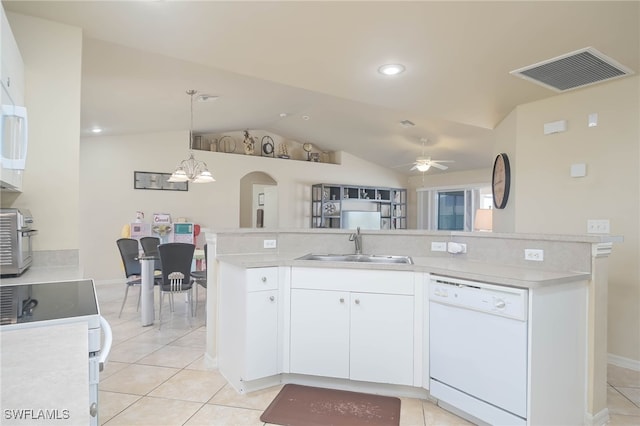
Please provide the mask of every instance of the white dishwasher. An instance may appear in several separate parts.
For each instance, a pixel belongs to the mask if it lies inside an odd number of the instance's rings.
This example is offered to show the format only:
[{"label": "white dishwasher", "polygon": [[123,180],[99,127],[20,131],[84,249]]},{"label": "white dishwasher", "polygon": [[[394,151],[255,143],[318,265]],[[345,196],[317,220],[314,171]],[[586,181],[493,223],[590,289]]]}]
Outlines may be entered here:
[{"label": "white dishwasher", "polygon": [[430,393],[439,400],[439,405],[452,411],[466,413],[481,421],[494,425],[525,425],[527,414],[527,344],[527,320],[528,290],[501,286],[448,277],[432,276],[429,291]]}]

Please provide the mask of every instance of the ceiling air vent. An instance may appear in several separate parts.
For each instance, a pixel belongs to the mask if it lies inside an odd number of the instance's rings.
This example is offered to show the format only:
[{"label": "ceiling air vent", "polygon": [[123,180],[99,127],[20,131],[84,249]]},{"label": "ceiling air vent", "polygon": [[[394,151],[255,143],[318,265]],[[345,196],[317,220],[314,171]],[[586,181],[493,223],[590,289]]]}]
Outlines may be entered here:
[{"label": "ceiling air vent", "polygon": [[589,47],[529,66],[512,71],[509,73],[556,91],[561,92],[578,88],[593,84],[610,80],[632,74],[634,72],[593,48]]}]

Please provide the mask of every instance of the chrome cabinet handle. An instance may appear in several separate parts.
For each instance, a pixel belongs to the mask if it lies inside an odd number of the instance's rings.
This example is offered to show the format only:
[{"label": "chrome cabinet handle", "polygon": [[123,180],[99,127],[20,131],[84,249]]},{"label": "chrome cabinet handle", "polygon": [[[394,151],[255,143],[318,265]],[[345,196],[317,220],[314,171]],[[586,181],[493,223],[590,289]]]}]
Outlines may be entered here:
[{"label": "chrome cabinet handle", "polygon": [[343,298],[341,298],[339,299],[340,303],[344,303],[345,301],[345,299]]},{"label": "chrome cabinet handle", "polygon": [[263,276],[261,279],[262,282],[266,282],[267,280],[266,276]]},{"label": "chrome cabinet handle", "polygon": [[275,299],[275,297],[274,296],[270,296],[269,299],[269,300],[273,302]]},{"label": "chrome cabinet handle", "polygon": [[360,304],[360,300],[359,299],[355,299],[355,304],[359,305]]}]

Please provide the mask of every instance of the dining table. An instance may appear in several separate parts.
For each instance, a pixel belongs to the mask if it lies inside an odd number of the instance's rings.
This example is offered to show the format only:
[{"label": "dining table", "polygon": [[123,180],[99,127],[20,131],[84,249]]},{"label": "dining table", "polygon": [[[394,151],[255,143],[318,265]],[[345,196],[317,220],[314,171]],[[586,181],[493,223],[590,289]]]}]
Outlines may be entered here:
[{"label": "dining table", "polygon": [[[154,287],[155,271],[154,269],[155,261],[159,259],[157,256],[152,256],[142,255],[138,257],[141,264],[141,314],[141,323],[143,327],[149,326],[153,325],[155,318],[154,295]],[[195,264],[195,270],[202,270],[203,266],[202,260],[205,260],[205,254],[203,249],[195,249],[193,257]]]}]

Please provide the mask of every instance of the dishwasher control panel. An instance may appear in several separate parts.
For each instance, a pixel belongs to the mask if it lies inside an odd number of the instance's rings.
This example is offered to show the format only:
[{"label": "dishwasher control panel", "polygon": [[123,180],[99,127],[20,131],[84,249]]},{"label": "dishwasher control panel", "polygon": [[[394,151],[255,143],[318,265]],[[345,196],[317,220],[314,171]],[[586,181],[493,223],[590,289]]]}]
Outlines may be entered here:
[{"label": "dishwasher control panel", "polygon": [[492,284],[478,282],[446,277],[432,276],[429,289],[429,297],[430,301],[493,314],[523,321],[527,320],[528,291],[524,289],[505,287]]}]

